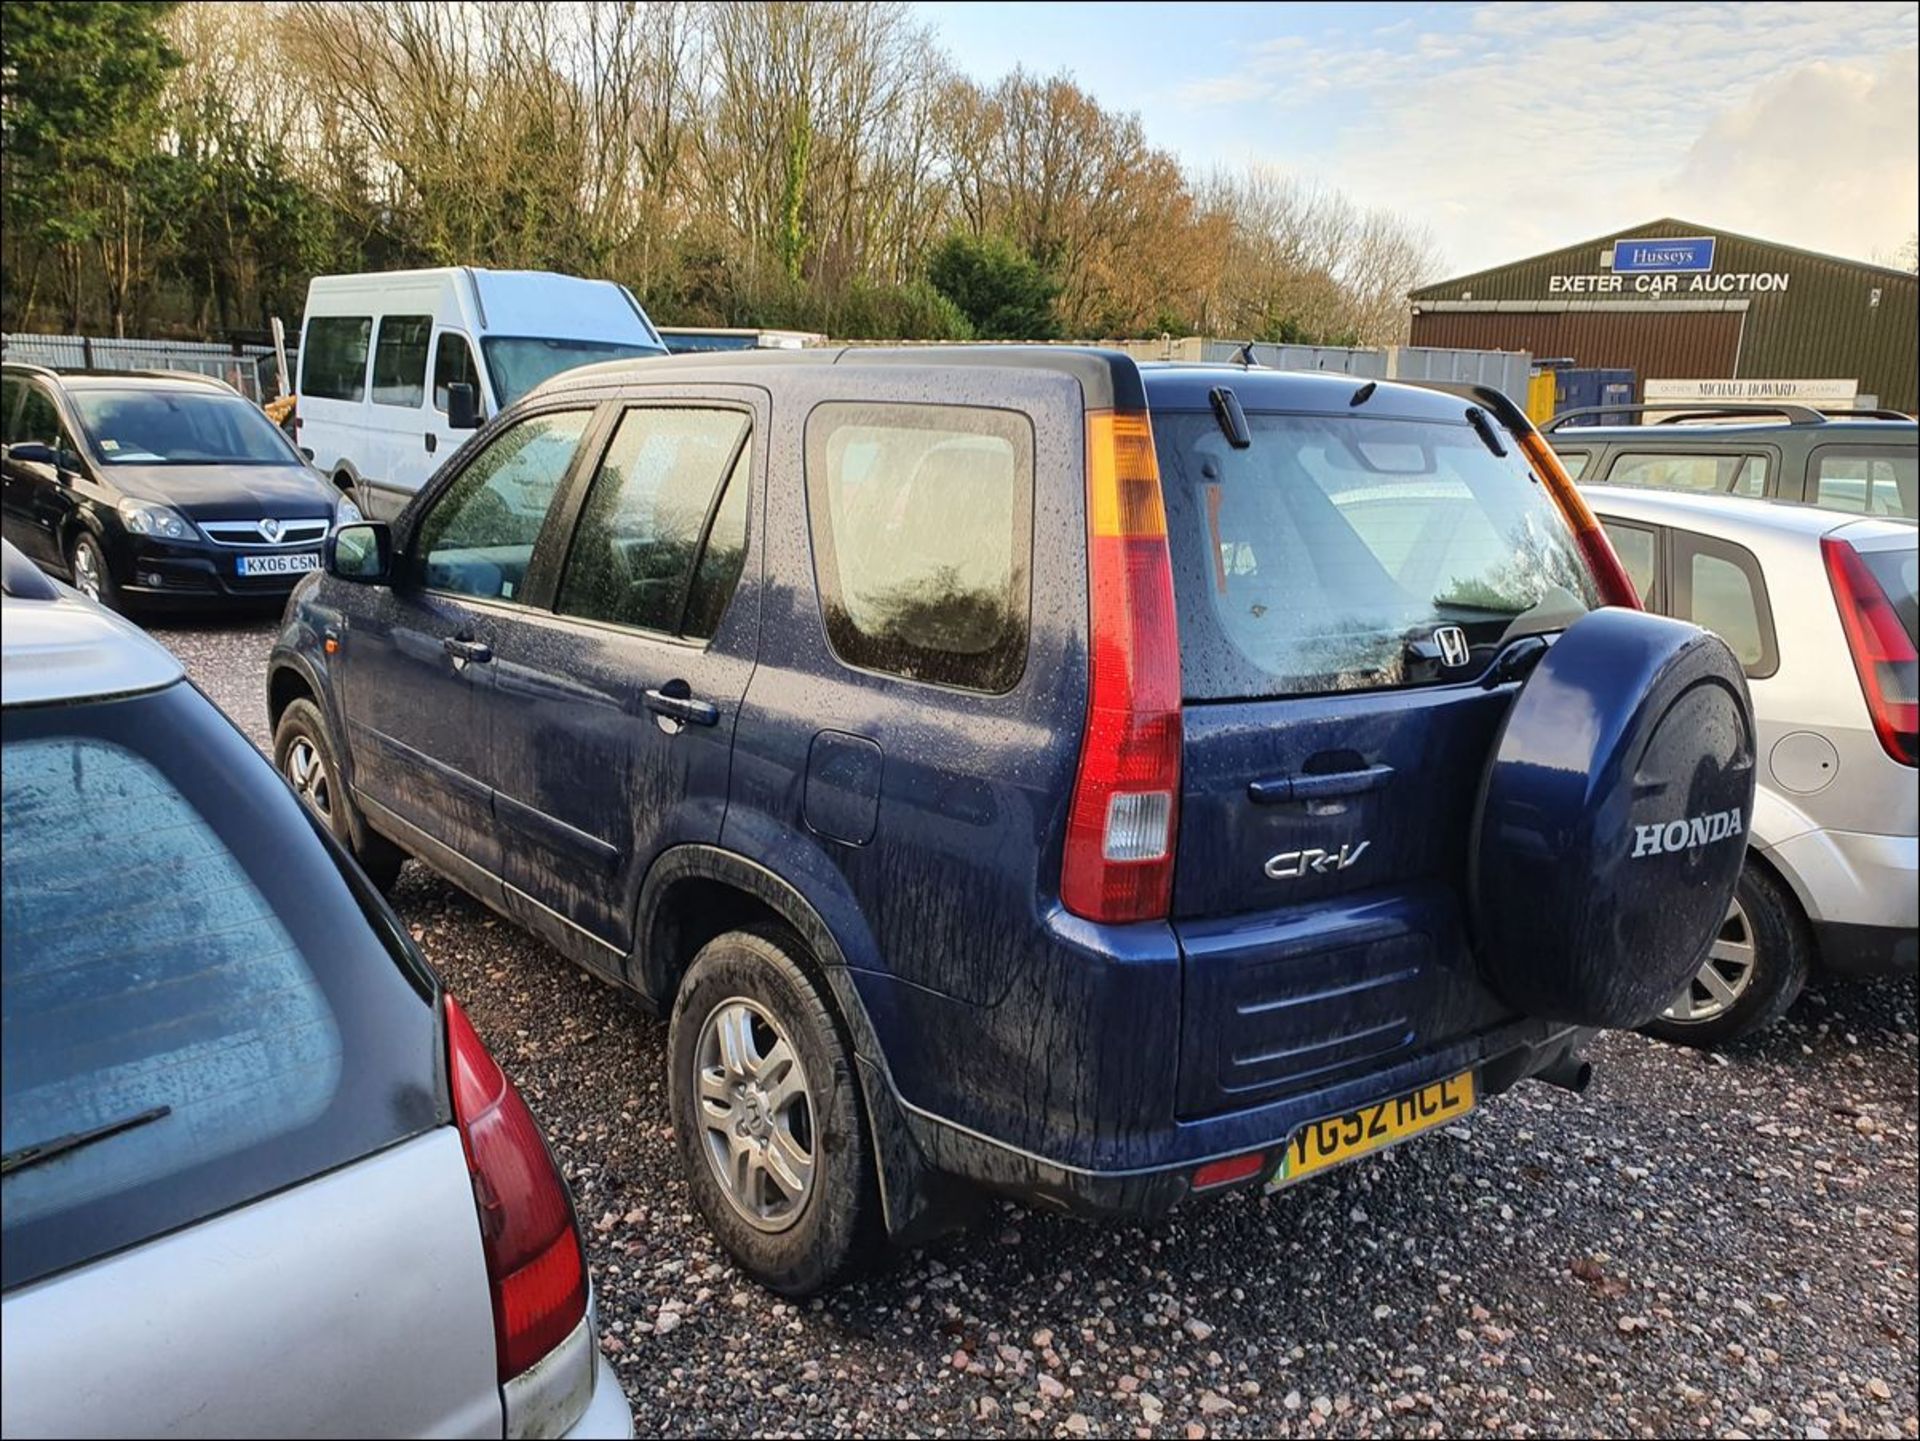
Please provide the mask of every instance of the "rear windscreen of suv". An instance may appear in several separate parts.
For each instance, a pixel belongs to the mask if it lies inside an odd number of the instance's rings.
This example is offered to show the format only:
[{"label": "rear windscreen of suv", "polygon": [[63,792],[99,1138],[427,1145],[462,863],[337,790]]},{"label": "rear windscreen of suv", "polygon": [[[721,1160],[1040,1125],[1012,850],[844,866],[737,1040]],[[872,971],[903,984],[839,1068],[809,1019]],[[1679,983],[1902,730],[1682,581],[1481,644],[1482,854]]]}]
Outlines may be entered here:
[{"label": "rear windscreen of suv", "polygon": [[[1153,423],[1166,500],[1187,699],[1205,700],[1329,692],[1463,679],[1483,668],[1503,641],[1524,631],[1558,629],[1597,604],[1590,577],[1557,508],[1515,452],[1497,458],[1467,423],[1249,413],[1252,445],[1236,450],[1210,414],[1155,412]],[[1467,665],[1443,664],[1442,627],[1458,627],[1471,650]]]},{"label": "rear windscreen of suv", "polygon": [[318,1174],[435,1124],[442,1106],[431,984],[392,933],[382,934],[294,799],[204,699],[179,684],[161,693],[107,702],[7,710],[0,795],[5,847],[0,1131],[4,1132],[4,1286],[9,1287],[128,1246]]}]

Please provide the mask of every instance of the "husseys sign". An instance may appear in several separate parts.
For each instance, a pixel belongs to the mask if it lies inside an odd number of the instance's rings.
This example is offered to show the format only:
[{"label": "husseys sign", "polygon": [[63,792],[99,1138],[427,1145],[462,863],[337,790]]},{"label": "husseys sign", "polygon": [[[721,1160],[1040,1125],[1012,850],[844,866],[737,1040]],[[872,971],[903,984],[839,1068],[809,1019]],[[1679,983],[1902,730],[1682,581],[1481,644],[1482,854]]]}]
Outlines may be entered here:
[{"label": "husseys sign", "polygon": [[1549,277],[1549,295],[1628,295],[1686,294],[1707,296],[1787,291],[1790,278],[1789,272],[1738,272],[1714,273],[1716,240],[1712,237],[1619,239],[1601,261],[1608,269],[1592,275],[1558,275]]}]

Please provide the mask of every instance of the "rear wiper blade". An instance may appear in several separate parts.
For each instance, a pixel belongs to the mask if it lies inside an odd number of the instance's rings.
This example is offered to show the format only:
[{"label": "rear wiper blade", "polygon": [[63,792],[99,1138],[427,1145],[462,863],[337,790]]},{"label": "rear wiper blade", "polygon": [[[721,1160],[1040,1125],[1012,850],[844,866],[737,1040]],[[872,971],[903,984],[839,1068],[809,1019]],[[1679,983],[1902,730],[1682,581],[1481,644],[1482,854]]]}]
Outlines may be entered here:
[{"label": "rear wiper blade", "polygon": [[32,1167],[97,1142],[162,1119],[172,1114],[170,1105],[159,1105],[88,1130],[76,1132],[5,1153],[0,1159],[0,1176],[10,1175],[16,1171]]}]

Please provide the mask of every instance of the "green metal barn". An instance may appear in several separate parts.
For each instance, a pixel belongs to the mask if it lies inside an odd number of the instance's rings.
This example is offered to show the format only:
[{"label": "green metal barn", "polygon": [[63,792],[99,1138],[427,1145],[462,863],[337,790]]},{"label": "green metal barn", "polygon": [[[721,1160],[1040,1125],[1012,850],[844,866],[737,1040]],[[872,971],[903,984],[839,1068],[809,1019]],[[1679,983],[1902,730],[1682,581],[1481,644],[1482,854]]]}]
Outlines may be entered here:
[{"label": "green metal barn", "polygon": [[1795,400],[1831,408],[1874,405],[1913,414],[1920,403],[1920,291],[1911,272],[1806,251],[1668,217],[1524,260],[1425,287],[1412,293],[1412,345],[1527,351],[1537,360],[1565,360],[1580,368],[1631,369],[1639,399]]}]

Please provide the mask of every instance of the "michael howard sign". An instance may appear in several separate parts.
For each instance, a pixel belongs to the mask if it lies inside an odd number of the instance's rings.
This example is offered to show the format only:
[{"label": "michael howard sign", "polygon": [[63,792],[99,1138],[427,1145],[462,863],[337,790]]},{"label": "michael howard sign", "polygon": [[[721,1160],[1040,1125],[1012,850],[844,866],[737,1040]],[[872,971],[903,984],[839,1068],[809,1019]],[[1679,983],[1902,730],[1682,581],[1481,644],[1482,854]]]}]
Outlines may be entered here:
[{"label": "michael howard sign", "polygon": [[1675,239],[1635,239],[1614,241],[1612,269],[1614,273],[1709,273],[1713,268],[1715,242],[1713,236]]}]

